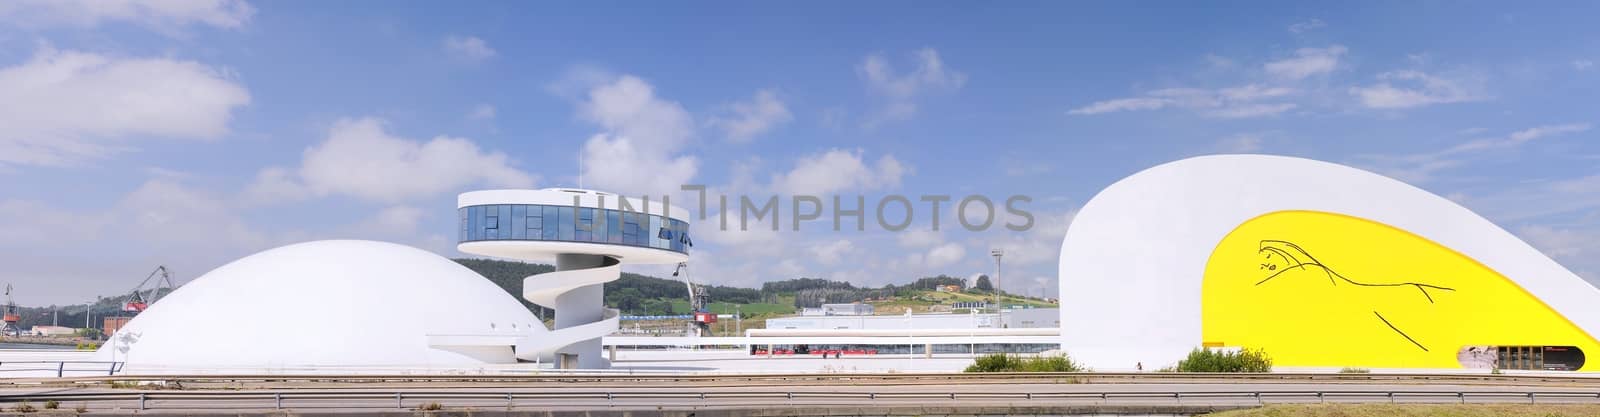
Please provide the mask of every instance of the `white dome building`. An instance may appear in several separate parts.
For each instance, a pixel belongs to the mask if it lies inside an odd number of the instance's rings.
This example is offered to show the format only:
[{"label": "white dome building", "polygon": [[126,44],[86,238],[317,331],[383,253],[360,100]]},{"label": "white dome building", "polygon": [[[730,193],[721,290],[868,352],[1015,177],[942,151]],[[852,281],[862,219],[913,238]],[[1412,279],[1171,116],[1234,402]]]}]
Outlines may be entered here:
[{"label": "white dome building", "polygon": [[125,372],[198,371],[222,372],[296,371],[362,368],[468,368],[516,361],[515,346],[541,340],[547,331],[534,315],[509,294],[482,276],[444,257],[412,247],[373,241],[336,240],[301,243],[268,250],[224,265],[191,282],[151,306],[123,328],[97,353],[98,359],[125,361]]}]

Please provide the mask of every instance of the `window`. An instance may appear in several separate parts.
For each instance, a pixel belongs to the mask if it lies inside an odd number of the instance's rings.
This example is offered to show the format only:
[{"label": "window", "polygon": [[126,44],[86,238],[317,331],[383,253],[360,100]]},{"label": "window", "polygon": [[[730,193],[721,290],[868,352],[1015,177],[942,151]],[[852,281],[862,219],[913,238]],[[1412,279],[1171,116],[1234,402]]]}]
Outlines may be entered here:
[{"label": "window", "polygon": [[653,215],[649,216],[649,217],[649,225],[647,238],[649,243],[648,246],[655,248],[660,248],[664,249],[666,240],[659,236],[659,230],[663,228],[662,217]]},{"label": "window", "polygon": [[541,206],[543,223],[542,228],[542,240],[556,240],[558,236],[559,208],[555,206]]},{"label": "window", "polygon": [[576,232],[574,238],[577,241],[591,241],[593,238],[593,226],[594,210],[590,208],[576,208],[578,220],[575,226]]},{"label": "window", "polygon": [[591,241],[596,242],[607,242],[608,228],[606,213],[605,215],[606,210],[600,209],[593,210],[592,238]]},{"label": "window", "polygon": [[557,226],[559,233],[557,237],[558,240],[569,241],[575,240],[576,224],[575,212],[577,208],[570,207],[563,207],[558,210],[559,221]]},{"label": "window", "polygon": [[622,243],[623,235],[621,230],[622,224],[619,218],[619,212],[614,210],[606,210],[606,221],[607,237],[606,241],[612,243]]},{"label": "window", "polygon": [[527,205],[513,205],[509,226],[511,239],[520,240],[526,239],[526,215]]},{"label": "window", "polygon": [[[484,226],[484,234],[483,239],[490,240],[504,239],[506,236],[500,234],[500,223],[499,221],[502,217],[509,217],[509,211],[510,207],[505,205],[491,206],[486,207],[486,214]],[[501,215],[506,213],[506,216]]]},{"label": "window", "polygon": [[689,246],[687,233],[688,223],[674,219],[637,212],[556,205],[530,205],[502,204],[473,206],[458,209],[458,237],[461,242],[492,240],[551,240],[621,244],[685,252]]},{"label": "window", "polygon": [[526,229],[527,227],[526,239],[537,240],[542,239],[542,206],[536,205],[527,206]]},{"label": "window", "polygon": [[638,216],[625,212],[621,214],[623,222],[622,229],[623,238],[621,243],[632,245],[639,245],[639,231]]},{"label": "window", "polygon": [[469,208],[469,221],[470,223],[468,239],[472,241],[482,240],[483,238],[482,226],[483,222],[483,206],[474,206]]}]

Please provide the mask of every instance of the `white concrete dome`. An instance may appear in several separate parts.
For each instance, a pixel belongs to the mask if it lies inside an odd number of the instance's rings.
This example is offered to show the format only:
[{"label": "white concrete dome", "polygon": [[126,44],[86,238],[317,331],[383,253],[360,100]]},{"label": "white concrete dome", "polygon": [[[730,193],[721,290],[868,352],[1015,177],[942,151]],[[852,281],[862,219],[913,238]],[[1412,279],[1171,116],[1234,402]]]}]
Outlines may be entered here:
[{"label": "white concrete dome", "polygon": [[534,315],[504,290],[469,269],[436,254],[403,245],[370,241],[336,240],[294,244],[257,253],[215,269],[155,303],[116,334],[98,353],[99,359],[126,361],[128,371],[204,369],[223,372],[348,367],[467,367],[491,363],[515,363],[511,342],[501,345],[457,346],[439,341],[464,338],[539,339],[547,331]]}]

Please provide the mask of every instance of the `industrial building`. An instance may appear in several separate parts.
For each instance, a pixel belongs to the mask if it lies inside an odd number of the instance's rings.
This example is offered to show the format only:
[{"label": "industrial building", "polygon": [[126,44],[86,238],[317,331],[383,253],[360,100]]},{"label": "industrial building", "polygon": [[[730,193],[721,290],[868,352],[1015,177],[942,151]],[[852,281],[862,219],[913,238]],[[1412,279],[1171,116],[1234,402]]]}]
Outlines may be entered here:
[{"label": "industrial building", "polygon": [[836,304],[823,304],[819,307],[813,308],[804,308],[800,311],[802,316],[869,316],[875,313],[874,305],[862,303],[838,303]]},{"label": "industrial building", "polygon": [[1600,352],[1600,291],[1517,237],[1453,201],[1396,180],[1351,167],[1300,158],[1257,155],[1222,155],[1191,158],[1153,167],[1116,182],[1092,198],[1077,213],[1065,235],[1060,257],[1061,347],[1093,368],[1107,370],[1172,365],[1194,347],[1262,348],[1279,368],[1372,368],[1597,370],[1596,361],[1585,361],[1585,352]]}]

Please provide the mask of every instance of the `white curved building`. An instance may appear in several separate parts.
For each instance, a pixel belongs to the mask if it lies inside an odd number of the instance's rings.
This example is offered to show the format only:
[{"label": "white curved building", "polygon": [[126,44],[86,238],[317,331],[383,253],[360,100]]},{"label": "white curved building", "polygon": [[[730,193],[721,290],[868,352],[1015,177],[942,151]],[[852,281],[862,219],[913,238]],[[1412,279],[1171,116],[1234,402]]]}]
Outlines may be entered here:
[{"label": "white curved building", "polygon": [[548,332],[534,315],[497,285],[451,260],[420,249],[384,242],[339,240],[301,243],[268,250],[231,262],[192,281],[152,305],[115,334],[97,354],[97,360],[125,361],[124,373],[191,372],[291,372],[327,370],[457,368],[516,362],[515,345],[547,340]]},{"label": "white curved building", "polygon": [[601,355],[601,337],[618,330],[618,311],[604,307],[603,283],[619,279],[621,264],[672,264],[688,260],[687,250],[692,244],[688,234],[688,212],[663,201],[631,198],[590,190],[553,188],[537,190],[489,190],[464,193],[457,198],[460,218],[459,251],[473,254],[525,260],[555,260],[557,271],[525,278],[522,296],[531,302],[555,310],[555,326],[548,339],[540,341],[539,348],[518,350],[518,358],[553,362],[562,368],[596,369],[609,367],[609,361]]},{"label": "white curved building", "polygon": [[1062,243],[1060,265],[1062,348],[1090,366],[1105,370],[1160,367],[1175,363],[1196,346],[1264,349],[1280,367],[1463,368],[1594,370],[1600,367],[1583,356],[1600,350],[1600,291],[1512,234],[1454,202],[1393,179],[1347,166],[1298,158],[1256,155],[1222,155],[1191,158],[1153,167],[1116,182],[1092,198],[1075,216]]}]

